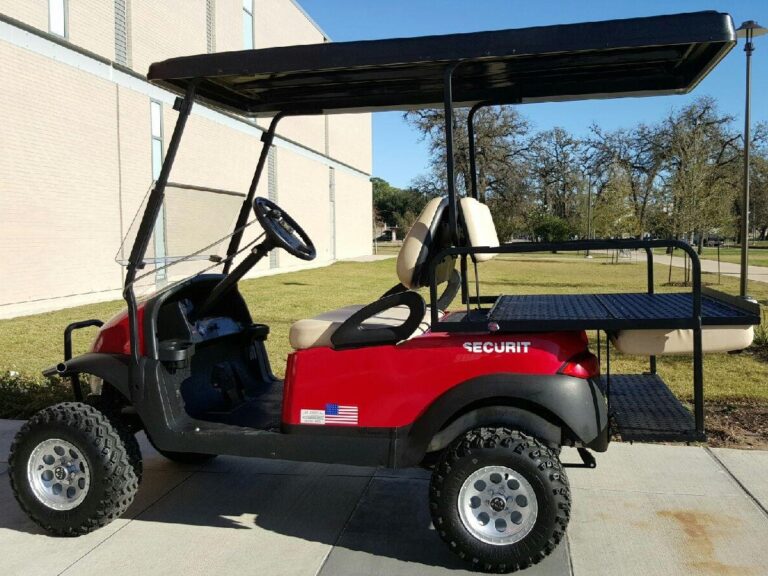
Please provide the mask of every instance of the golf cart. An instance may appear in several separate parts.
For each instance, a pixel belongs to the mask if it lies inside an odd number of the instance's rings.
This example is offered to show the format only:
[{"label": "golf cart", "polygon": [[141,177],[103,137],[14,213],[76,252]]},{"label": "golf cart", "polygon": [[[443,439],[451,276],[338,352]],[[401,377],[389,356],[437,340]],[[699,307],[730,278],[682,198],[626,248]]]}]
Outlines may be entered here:
[{"label": "golf cart", "polygon": [[[753,304],[702,289],[698,257],[689,245],[674,241],[591,241],[499,244],[489,208],[478,200],[473,116],[484,105],[684,93],[690,91],[736,43],[732,20],[726,13],[699,13],[469,34],[273,48],[175,58],[150,66],[149,81],[177,93],[178,119],[159,175],[147,198],[127,259],[124,295],[128,309],[105,323],[93,319],[66,328],[64,361],[44,373],[70,378],[76,400],[42,410],[25,424],[14,441],[9,462],[13,493],[32,519],[53,535],[83,535],[120,516],[133,501],[142,475],[141,457],[135,434],[142,429],[160,453],[175,461],[199,462],[221,454],[395,468],[424,466],[434,470],[428,498],[436,531],[455,553],[482,571],[507,572],[531,566],[552,552],[565,534],[571,507],[568,479],[559,458],[561,446],[576,446],[585,467],[595,467],[591,451],[605,452],[613,429],[628,439],[704,439],[702,353],[747,347],[760,312]],[[277,248],[307,262],[317,255],[311,239],[298,223],[271,200],[255,196],[279,122],[285,116],[441,107],[446,111],[447,196],[431,199],[406,237],[398,256],[393,288],[371,303],[348,306],[293,323],[284,382],[273,375],[265,348],[270,328],[258,322],[258,300],[250,311],[237,282]],[[249,118],[272,117],[248,192],[206,190],[236,204],[230,233],[178,259],[158,255],[153,235],[172,209],[171,193],[192,196],[205,188],[168,180],[194,102]],[[644,292],[627,294],[492,296],[470,290],[470,266],[476,277],[483,262],[503,253],[638,248],[648,255],[648,287]],[[692,260],[693,288],[688,292],[654,293],[652,248],[670,246],[685,250]],[[693,354],[694,415],[681,406],[656,372],[656,354]],[[471,107],[468,123],[472,187],[459,199],[454,181],[453,106]],[[610,376],[610,348],[651,357],[648,373]],[[92,324],[100,327],[91,352],[71,358],[71,331]],[[144,299],[136,297],[141,281],[166,285]],[[203,234],[214,212],[188,224]],[[172,273],[195,264],[203,268],[181,279]],[[597,347],[591,350],[586,330],[598,331]],[[90,386],[88,395],[80,388],[86,375]]]}]

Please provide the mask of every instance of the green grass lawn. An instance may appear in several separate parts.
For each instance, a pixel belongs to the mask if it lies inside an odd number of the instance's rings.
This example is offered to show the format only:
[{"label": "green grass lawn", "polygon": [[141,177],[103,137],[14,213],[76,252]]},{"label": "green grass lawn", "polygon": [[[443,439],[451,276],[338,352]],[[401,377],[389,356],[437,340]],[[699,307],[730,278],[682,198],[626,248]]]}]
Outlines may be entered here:
[{"label": "green grass lawn", "polygon": [[[768,267],[768,249],[764,248],[750,248],[749,253],[749,264],[752,266],[764,266]],[[720,262],[726,262],[740,264],[741,260],[740,251],[740,247],[720,247]],[[718,257],[718,249],[715,247],[703,247],[700,258],[717,261]],[[661,263],[665,251],[663,249],[654,251]],[[676,250],[674,255],[682,257],[684,252]]]},{"label": "green grass lawn", "polygon": [[[749,264],[753,266],[768,266],[768,249],[762,248],[749,250]],[[734,247],[726,248],[720,247],[720,261],[740,264],[741,260],[741,255],[740,248]],[[717,260],[718,255],[716,247],[704,247],[701,257],[706,259]]]},{"label": "green grass lawn", "polygon": [[[324,268],[278,275],[242,282],[240,286],[255,321],[268,324],[271,328],[268,347],[274,371],[282,375],[289,349],[287,336],[290,325],[296,320],[347,304],[371,302],[396,283],[394,258],[370,263],[343,262]],[[644,291],[646,275],[644,263],[611,264],[607,259],[564,258],[546,255],[516,257],[504,256],[480,265],[481,292],[485,294],[502,293],[556,293]],[[12,370],[31,377],[38,377],[41,369],[62,359],[62,336],[64,328],[70,322],[90,318],[106,319],[123,308],[123,301],[117,301],[78,307],[55,312],[0,321],[0,375]],[[749,351],[739,355],[712,354],[705,358],[706,398],[735,399],[743,398],[768,399],[768,364]],[[682,399],[692,398],[691,361],[690,357],[664,357],[659,359],[659,372]],[[612,354],[614,372],[641,372],[647,369],[647,359]],[[738,293],[738,279],[724,277],[719,287],[715,275],[704,275],[704,282],[731,294]],[[75,353],[85,352],[94,334],[93,329],[77,331],[74,341]],[[667,280],[668,266],[656,264],[657,291],[682,290],[662,285]],[[768,305],[768,285],[752,282],[749,292]],[[673,282],[682,280],[682,268],[673,270]]]},{"label": "green grass lawn", "polygon": [[402,241],[395,242],[377,242],[375,246],[375,254],[382,255],[397,255],[402,245]]}]

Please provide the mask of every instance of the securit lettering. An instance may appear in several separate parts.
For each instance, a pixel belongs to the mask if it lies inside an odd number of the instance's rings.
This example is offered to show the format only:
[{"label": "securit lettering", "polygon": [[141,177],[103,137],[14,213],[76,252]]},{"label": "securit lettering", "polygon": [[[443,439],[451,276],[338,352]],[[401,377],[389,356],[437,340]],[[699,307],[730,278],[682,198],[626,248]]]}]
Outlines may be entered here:
[{"label": "securit lettering", "polygon": [[501,342],[497,341],[495,342],[467,342],[463,343],[463,347],[469,352],[474,353],[519,353],[528,354],[531,342],[513,341]]}]

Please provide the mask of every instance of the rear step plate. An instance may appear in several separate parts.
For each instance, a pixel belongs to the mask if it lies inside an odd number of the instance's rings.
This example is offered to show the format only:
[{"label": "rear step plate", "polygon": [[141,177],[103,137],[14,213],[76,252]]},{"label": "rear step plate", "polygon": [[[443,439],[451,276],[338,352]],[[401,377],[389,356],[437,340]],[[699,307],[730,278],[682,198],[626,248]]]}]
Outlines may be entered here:
[{"label": "rear step plate", "polygon": [[[658,374],[621,374],[610,376],[610,409],[615,431],[619,433],[623,441],[654,442],[688,442],[705,441],[707,437],[696,433],[693,414],[683,406],[670,390]],[[604,375],[601,381],[603,391],[607,389],[606,379]]]}]

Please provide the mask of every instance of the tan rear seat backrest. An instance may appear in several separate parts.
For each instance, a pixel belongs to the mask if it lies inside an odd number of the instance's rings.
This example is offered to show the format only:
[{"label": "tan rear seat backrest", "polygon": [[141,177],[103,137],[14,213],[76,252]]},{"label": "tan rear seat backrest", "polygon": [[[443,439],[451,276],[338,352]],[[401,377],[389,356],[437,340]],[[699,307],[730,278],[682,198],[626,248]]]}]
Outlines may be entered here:
[{"label": "tan rear seat backrest", "polygon": [[[468,236],[469,245],[472,247],[495,247],[499,246],[499,242],[496,230],[490,210],[487,205],[480,203],[477,199],[465,197],[460,200],[460,205]],[[491,253],[484,253],[480,254],[473,254],[475,261],[480,262],[486,261],[491,259],[497,254]]]},{"label": "tan rear seat backrest", "polygon": [[[438,214],[438,210],[444,198],[438,197],[429,201],[411,228],[404,240],[397,259],[397,274],[401,283],[408,289],[415,289],[420,287],[418,275],[418,269],[426,259],[426,255],[421,253],[425,243],[429,237],[431,228],[436,217],[441,217],[442,213]],[[436,271],[438,284],[448,280],[453,266],[446,265],[439,265]]]}]

